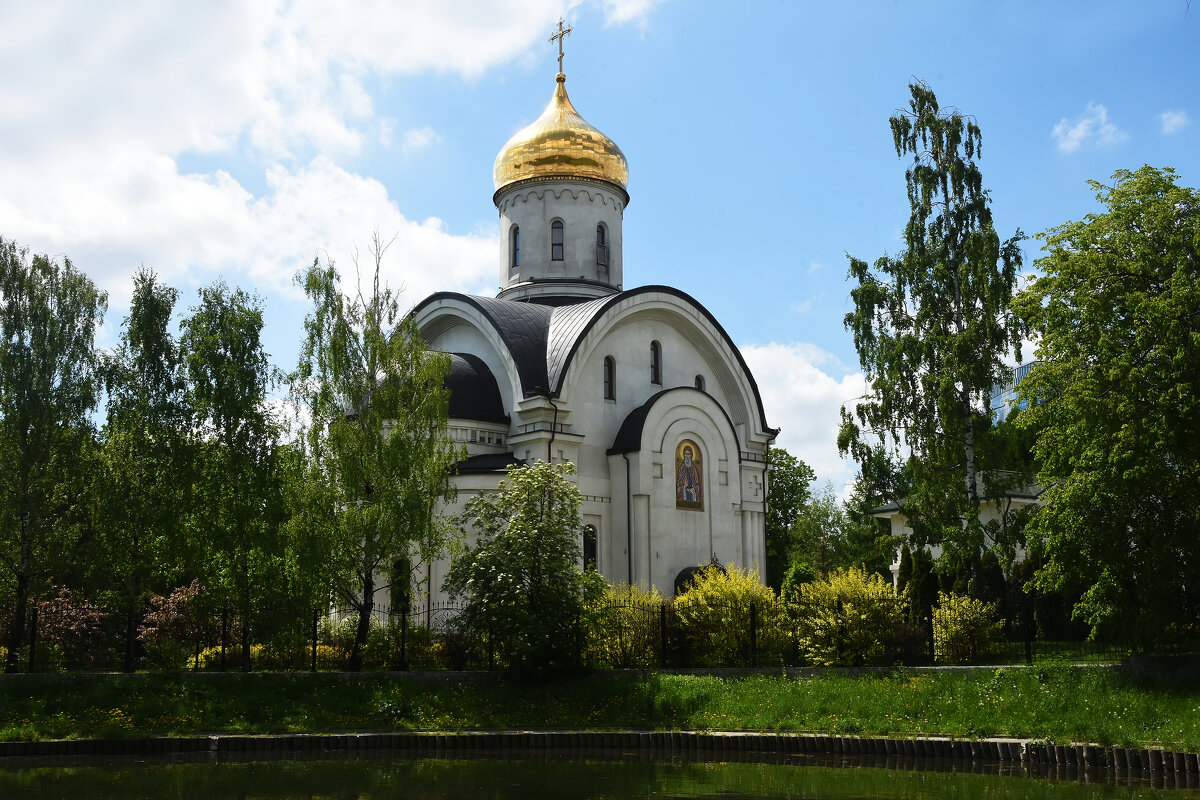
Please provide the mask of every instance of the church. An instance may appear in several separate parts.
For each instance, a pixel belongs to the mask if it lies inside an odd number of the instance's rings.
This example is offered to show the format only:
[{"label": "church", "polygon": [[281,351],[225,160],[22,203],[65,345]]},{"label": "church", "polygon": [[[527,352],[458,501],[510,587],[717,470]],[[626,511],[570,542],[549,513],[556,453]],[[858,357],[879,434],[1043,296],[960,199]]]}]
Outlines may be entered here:
[{"label": "church", "polygon": [[[559,28],[559,69],[550,103],[538,119],[508,140],[494,161],[494,201],[500,221],[499,290],[495,298],[440,291],[422,300],[413,311],[428,347],[451,354],[449,433],[469,454],[454,476],[459,508],[471,495],[495,489],[510,464],[574,462],[583,499],[581,541],[584,561],[610,581],[657,588],[669,597],[682,573],[710,561],[755,568],[765,578],[765,531],[766,453],[778,431],[768,426],[758,388],[738,348],[713,315],[681,288],[657,285],[625,289],[622,224],[629,201],[627,160],[618,145],[582,118],[568,97]],[[427,588],[438,600],[448,563],[422,565]]]}]

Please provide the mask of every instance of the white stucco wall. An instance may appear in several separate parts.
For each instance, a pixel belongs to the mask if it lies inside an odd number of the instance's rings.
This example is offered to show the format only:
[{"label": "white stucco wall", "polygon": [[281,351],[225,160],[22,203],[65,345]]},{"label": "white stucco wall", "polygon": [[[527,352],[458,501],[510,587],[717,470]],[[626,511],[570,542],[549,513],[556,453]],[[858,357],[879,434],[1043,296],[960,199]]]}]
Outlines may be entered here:
[{"label": "white stucco wall", "polygon": [[[584,279],[608,284],[617,289],[622,287],[622,227],[624,200],[617,190],[598,183],[563,180],[553,180],[513,186],[496,198],[500,219],[501,241],[499,266],[501,297],[510,296],[505,290],[516,284],[536,279]],[[551,224],[556,218],[564,222],[564,258],[560,261],[551,260]],[[608,268],[596,264],[596,230],[598,223],[607,227]],[[511,236],[514,225],[520,227],[520,265],[516,270],[510,267],[512,247]]]}]

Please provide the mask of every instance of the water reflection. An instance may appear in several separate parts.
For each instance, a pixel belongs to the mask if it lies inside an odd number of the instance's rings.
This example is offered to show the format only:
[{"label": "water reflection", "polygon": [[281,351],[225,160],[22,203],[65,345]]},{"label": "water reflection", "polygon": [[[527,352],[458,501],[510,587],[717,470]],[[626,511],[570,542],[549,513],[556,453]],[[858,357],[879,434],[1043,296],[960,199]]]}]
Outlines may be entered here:
[{"label": "water reflection", "polygon": [[864,800],[978,798],[1151,798],[1196,796],[1195,776],[1158,772],[1147,775],[1063,765],[1032,765],[968,762],[898,757],[787,755],[724,753],[710,760],[681,752],[668,759],[657,753],[653,759],[615,749],[581,761],[577,751],[526,753],[500,758],[496,752],[478,753],[461,752],[441,758],[399,758],[378,752],[350,755],[333,752],[300,761],[283,752],[243,762],[227,758],[191,762],[139,760],[79,761],[63,766],[44,766],[32,762],[0,764],[0,797],[10,800],[59,797],[81,800],[171,797],[187,800],[326,798],[383,799],[599,800],[605,798],[823,798]]}]

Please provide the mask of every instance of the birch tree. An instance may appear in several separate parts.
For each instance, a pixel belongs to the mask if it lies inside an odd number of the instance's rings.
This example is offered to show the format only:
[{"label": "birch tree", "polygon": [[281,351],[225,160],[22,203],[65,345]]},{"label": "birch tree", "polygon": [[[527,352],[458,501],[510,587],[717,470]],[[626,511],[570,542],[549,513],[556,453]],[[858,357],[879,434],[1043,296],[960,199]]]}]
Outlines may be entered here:
[{"label": "birch tree", "polygon": [[63,478],[78,463],[80,450],[93,437],[89,414],[97,399],[98,363],[93,336],[106,308],[106,296],[68,260],[30,254],[13,242],[0,237],[0,465],[0,582],[0,590],[13,598],[13,612],[7,636],[6,672],[16,671],[19,653],[26,642],[30,597],[45,586],[48,550],[58,529],[56,524],[78,501],[72,482]]},{"label": "birch tree", "polygon": [[443,383],[450,366],[449,355],[427,350],[412,317],[401,313],[397,293],[382,282],[381,263],[388,245],[375,236],[371,248],[373,265],[365,293],[361,281],[347,295],[333,263],[317,261],[298,277],[314,306],[305,321],[306,336],[293,386],[310,417],[305,434],[309,509],[306,519],[325,522],[334,598],[357,610],[357,629],[350,660],[351,669],[359,669],[380,581],[399,562],[434,558],[442,549],[448,528],[436,511],[439,502],[452,499],[451,470],[465,454],[449,442],[447,429],[449,394]]},{"label": "birch tree", "polygon": [[904,230],[904,251],[895,257],[884,255],[871,264],[851,256],[849,274],[856,284],[850,293],[855,307],[845,318],[872,391],[852,410],[843,409],[839,448],[865,465],[889,463],[878,451],[908,452],[911,481],[904,501],[906,515],[920,540],[936,541],[968,558],[979,552],[985,541],[979,519],[981,485],[976,446],[990,425],[988,402],[991,388],[1007,374],[1003,359],[1020,344],[1020,324],[1009,309],[1021,263],[1021,231],[1002,241],[993,224],[989,192],[984,189],[979,165],[982,137],[978,123],[954,109],[941,109],[933,91],[923,83],[912,83],[909,105],[889,119],[897,156],[912,158],[905,177],[911,212]]}]

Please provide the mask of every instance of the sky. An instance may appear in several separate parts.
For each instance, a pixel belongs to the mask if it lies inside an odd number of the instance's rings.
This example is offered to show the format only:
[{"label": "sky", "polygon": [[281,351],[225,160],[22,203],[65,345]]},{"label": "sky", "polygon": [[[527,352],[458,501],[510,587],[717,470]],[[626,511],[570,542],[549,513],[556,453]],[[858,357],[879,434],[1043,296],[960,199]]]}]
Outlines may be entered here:
[{"label": "sky", "polygon": [[[219,279],[259,294],[265,311],[265,346],[281,370],[295,367],[307,304],[292,278],[316,258],[332,260],[349,277],[375,231],[395,240],[385,257],[385,276],[411,306],[437,289],[494,295],[499,277],[498,216],[492,201],[492,162],[507,138],[537,117],[553,94],[557,49],[548,39],[561,15],[573,29],[565,43],[566,86],[579,113],[618,143],[629,161],[631,199],[624,220],[625,287],[666,283],[690,293],[721,321],[755,373],[777,440],[843,495],[857,470],[836,453],[837,410],[867,388],[844,318],[850,308],[847,254],[870,261],[900,251],[908,209],[903,172],[887,119],[908,102],[910,81],[925,80],[943,105],[973,116],[983,132],[982,170],[999,235],[1034,234],[1100,210],[1088,180],[1107,181],[1118,169],[1173,166],[1182,186],[1200,185],[1200,10],[1185,0],[1058,2],[813,2],[756,0],[736,4],[687,0],[363,0],[359,2],[91,2],[0,0],[0,234],[35,252],[66,256],[109,294],[109,311],[97,341],[110,348],[120,335],[136,269],[147,267],[181,291],[180,313],[196,303],[198,289]],[[1024,241],[1026,272],[1035,271],[1041,243]]]}]

